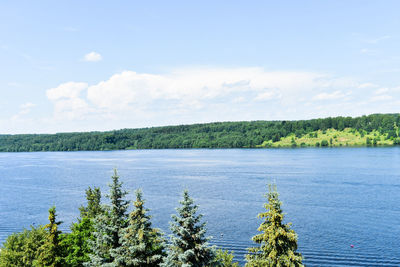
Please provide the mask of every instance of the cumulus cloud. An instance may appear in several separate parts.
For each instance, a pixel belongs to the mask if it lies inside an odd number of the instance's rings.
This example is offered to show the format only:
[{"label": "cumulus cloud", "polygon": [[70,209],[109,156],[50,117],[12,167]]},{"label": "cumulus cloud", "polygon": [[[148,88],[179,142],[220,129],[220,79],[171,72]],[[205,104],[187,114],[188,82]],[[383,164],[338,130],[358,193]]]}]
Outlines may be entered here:
[{"label": "cumulus cloud", "polygon": [[99,122],[116,122],[113,127],[117,128],[216,121],[270,119],[300,119],[339,115],[360,115],[370,108],[379,109],[378,103],[396,99],[385,96],[381,86],[345,77],[335,77],[328,74],[313,72],[268,71],[261,68],[187,68],[178,69],[162,74],[139,73],[132,71],[123,71],[95,84],[90,85],[84,82],[68,82],[47,90],[47,96],[54,106],[54,117],[59,119],[80,120],[95,120]]},{"label": "cumulus cloud", "polygon": [[89,62],[97,62],[102,60],[102,58],[101,54],[98,53],[93,51],[89,53],[84,56],[83,60]]},{"label": "cumulus cloud", "polygon": [[79,82],[69,82],[59,85],[58,87],[52,88],[46,91],[46,93],[47,97],[51,100],[58,100],[64,98],[68,99],[69,98],[78,98],[80,94],[83,90],[87,89],[88,85],[87,83]]},{"label": "cumulus cloud", "polygon": [[89,113],[90,109],[88,103],[84,100],[84,96],[81,97],[81,93],[88,88],[88,84],[80,82],[69,82],[62,84],[57,87],[47,90],[46,94],[49,100],[53,101],[54,107],[54,113],[56,118],[78,119],[83,116]]}]

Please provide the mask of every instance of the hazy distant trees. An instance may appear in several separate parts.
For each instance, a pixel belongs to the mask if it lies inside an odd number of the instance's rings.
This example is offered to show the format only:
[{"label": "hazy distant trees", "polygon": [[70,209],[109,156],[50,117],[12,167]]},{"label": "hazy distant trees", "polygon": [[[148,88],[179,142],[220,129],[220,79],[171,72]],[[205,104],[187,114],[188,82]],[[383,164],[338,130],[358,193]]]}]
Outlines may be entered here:
[{"label": "hazy distant trees", "polygon": [[17,135],[0,135],[0,151],[7,152],[30,151],[63,151],[98,150],[145,149],[174,148],[251,148],[261,144],[265,141],[277,142],[282,138],[292,135],[299,137],[309,134],[314,134],[319,130],[324,131],[331,128],[341,131],[346,128],[351,128],[361,133],[362,136],[374,130],[387,136],[395,145],[400,143],[398,124],[400,126],[400,114],[374,114],[372,115],[353,118],[349,117],[340,117],[295,121],[261,121],[239,122],[226,122],[159,127],[136,129],[124,129],[116,131],[101,132],[72,133]]}]

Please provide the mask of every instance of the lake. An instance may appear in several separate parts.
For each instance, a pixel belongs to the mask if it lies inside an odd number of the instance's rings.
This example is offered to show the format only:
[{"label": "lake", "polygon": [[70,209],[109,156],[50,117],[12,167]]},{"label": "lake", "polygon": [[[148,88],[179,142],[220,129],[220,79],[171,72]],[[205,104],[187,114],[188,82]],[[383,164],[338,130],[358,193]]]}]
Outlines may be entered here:
[{"label": "lake", "polygon": [[0,153],[0,242],[4,241],[9,234],[32,224],[46,224],[49,206],[56,205],[59,220],[63,220],[62,229],[66,230],[79,214],[78,207],[85,202],[85,189],[89,186],[100,186],[104,195],[108,190],[107,184],[111,181],[113,167],[117,168],[125,188],[131,191],[129,198],[134,199],[134,189],[142,188],[147,207],[151,210],[153,225],[167,232],[171,214],[173,214],[185,187],[199,206],[207,222],[208,234],[214,237],[213,243],[235,252],[236,259],[243,263],[244,249],[252,244],[251,239],[262,220],[257,219],[257,214],[264,211],[263,206],[268,183],[276,182],[286,216],[284,221],[293,223],[292,227],[298,234],[299,251],[304,255],[306,266],[400,266],[400,147],[382,148],[316,148],[294,149],[144,150],[93,152],[47,152],[25,153]]}]

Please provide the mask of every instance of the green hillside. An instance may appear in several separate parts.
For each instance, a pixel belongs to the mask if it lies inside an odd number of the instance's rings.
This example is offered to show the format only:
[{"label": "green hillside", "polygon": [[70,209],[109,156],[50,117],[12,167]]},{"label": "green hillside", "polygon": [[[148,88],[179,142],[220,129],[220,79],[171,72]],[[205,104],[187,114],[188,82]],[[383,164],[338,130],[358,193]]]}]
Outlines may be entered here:
[{"label": "green hillside", "polygon": [[393,138],[388,138],[388,134],[374,130],[368,133],[362,131],[360,132],[355,129],[347,128],[342,131],[334,129],[320,130],[311,132],[300,137],[298,137],[294,134],[282,138],[278,141],[274,142],[271,140],[263,142],[259,147],[273,147],[277,148],[282,147],[317,147],[328,146],[332,147],[351,146],[391,146],[397,144],[397,140]]},{"label": "green hillside", "polygon": [[400,125],[400,114],[374,114],[355,118],[349,117],[339,117],[307,120],[289,121],[258,121],[236,122],[221,122],[200,124],[158,127],[135,129],[126,129],[103,132],[89,132],[46,134],[0,135],[0,151],[5,152],[40,151],[65,151],[98,150],[151,149],[186,148],[240,148],[285,147],[328,146],[385,146],[398,145],[400,142],[398,125]]}]

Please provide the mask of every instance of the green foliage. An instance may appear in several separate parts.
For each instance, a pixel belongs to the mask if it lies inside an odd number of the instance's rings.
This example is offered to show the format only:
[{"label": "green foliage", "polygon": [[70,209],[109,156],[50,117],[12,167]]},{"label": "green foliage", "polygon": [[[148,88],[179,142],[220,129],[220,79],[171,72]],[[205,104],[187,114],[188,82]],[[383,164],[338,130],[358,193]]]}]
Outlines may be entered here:
[{"label": "green foliage", "polygon": [[200,223],[202,215],[196,215],[198,208],[194,203],[193,199],[190,198],[187,190],[184,190],[183,199],[180,203],[182,205],[176,209],[179,215],[172,215],[173,221],[170,228],[173,234],[170,237],[170,244],[168,250],[168,254],[163,263],[162,266],[175,267],[175,266],[190,267],[188,266],[197,267],[210,266],[211,264],[215,264],[215,251],[214,247],[210,247],[207,241],[211,238],[205,237],[206,230],[205,223]]},{"label": "green foliage", "polygon": [[17,267],[30,266],[39,266],[33,262],[39,257],[39,249],[43,246],[46,241],[48,234],[44,226],[40,226],[36,227],[31,226],[31,229],[28,230],[26,229],[19,233],[15,233],[9,236],[4,243],[0,251],[0,267],[8,267],[13,266]]},{"label": "green foliage", "polygon": [[66,265],[73,267],[83,266],[83,262],[87,262],[90,260],[89,255],[92,252],[89,245],[89,240],[93,240],[92,232],[94,231],[94,226],[92,221],[89,217],[84,217],[79,220],[79,222],[75,223],[71,226],[71,233],[62,235],[61,245],[64,249],[66,254],[65,257],[65,261]]},{"label": "green foliage", "polygon": [[158,266],[162,261],[164,254],[164,243],[160,230],[152,228],[149,215],[147,215],[148,209],[143,208],[144,202],[141,191],[137,189],[136,194],[136,200],[134,203],[135,209],[130,213],[128,226],[120,231],[121,245],[122,246],[115,250],[115,259],[114,263],[118,266],[125,266],[132,267],[130,266],[147,267]]},{"label": "green foliage", "polygon": [[321,143],[321,147],[327,147],[329,144],[327,140],[322,140]]},{"label": "green foliage", "polygon": [[93,233],[94,231],[94,218],[102,213],[101,202],[101,195],[100,188],[96,187],[93,190],[89,187],[86,191],[87,206],[82,206],[79,208],[80,212],[80,218],[78,218],[78,222],[72,224],[70,233],[62,235],[61,245],[64,249],[66,254],[65,257],[65,261],[68,266],[75,267],[82,266],[84,262],[88,262],[90,260],[89,256],[92,252],[89,245],[89,240],[94,241]]},{"label": "green foliage", "polygon": [[49,266],[53,267],[60,266],[64,266],[62,246],[61,248],[60,243],[60,237],[61,231],[58,230],[58,227],[62,222],[56,220],[57,215],[56,214],[56,209],[54,206],[49,209],[49,223],[45,227],[48,231],[45,242],[39,249],[39,254],[37,258],[38,259],[34,261],[34,265],[41,266]]},{"label": "green foliage", "polygon": [[129,193],[122,189],[122,182],[119,181],[119,177],[115,169],[112,178],[112,182],[110,185],[109,183],[110,191],[107,196],[110,201],[110,205],[106,205],[101,209],[105,210],[95,218],[93,237],[94,237],[94,241],[89,240],[90,249],[93,251],[89,256],[91,261],[85,263],[86,266],[95,266],[112,265],[115,259],[114,256],[115,252],[121,245],[121,240],[119,234],[121,230],[127,226],[128,220],[127,210],[130,203],[123,198]]},{"label": "green foliage", "polygon": [[83,218],[85,217],[90,218],[95,218],[97,215],[102,213],[101,202],[101,193],[100,188],[96,187],[95,186],[92,190],[90,186],[85,192],[86,194],[87,203],[87,207],[82,206],[79,208],[80,212],[80,217]]},{"label": "green foliage", "polygon": [[366,144],[367,146],[371,146],[371,139],[368,137],[366,137]]},{"label": "green foliage", "polygon": [[[159,229],[153,228],[140,190],[136,190],[136,199],[133,210],[128,217],[127,210],[130,203],[124,199],[127,193],[123,188],[115,169],[109,193],[110,204],[101,206],[101,193],[99,188],[86,189],[87,206],[80,207],[81,217],[71,227],[71,233],[62,234],[58,227],[61,223],[57,219],[55,206],[49,209],[49,222],[46,226],[33,227],[20,233],[13,234],[8,237],[0,252],[0,267],[19,266],[49,267],[68,266],[72,267],[85,266],[119,266],[123,267],[138,266],[200,267],[207,266],[226,267],[230,266],[237,267],[238,263],[233,261],[233,254],[222,250],[216,251],[215,247],[209,246],[205,223],[201,223],[202,215],[196,215],[198,208],[185,189],[181,206],[177,208],[177,215],[172,215],[170,244],[165,254],[165,241]],[[269,187],[268,202],[264,205],[267,211],[258,215],[265,220],[258,229],[262,233],[253,237],[253,241],[261,245],[250,249],[246,258],[247,262],[246,266],[302,266],[302,256],[297,251],[297,234],[290,228],[290,224],[283,224],[283,216],[276,187]]]},{"label": "green foliage", "polygon": [[217,250],[216,251],[216,262],[218,262],[218,266],[221,267],[237,267],[239,266],[237,262],[233,262],[234,255],[233,254],[228,252],[230,251],[219,249]]},{"label": "green foliage", "polygon": [[298,266],[302,266],[302,257],[300,253],[296,252],[297,248],[297,234],[290,228],[290,224],[283,224],[284,216],[281,209],[281,203],[279,200],[275,185],[273,186],[270,185],[268,194],[266,195],[268,202],[264,204],[266,211],[258,215],[259,218],[265,219],[258,229],[261,233],[253,237],[252,240],[260,246],[257,247],[249,248],[249,253],[246,257],[246,267],[279,266],[285,267]]},{"label": "green foliage", "polygon": [[293,147],[293,148],[297,146],[297,144],[294,137],[292,137],[291,142],[291,147]]},{"label": "green foliage", "polygon": [[395,138],[399,136],[400,114],[373,114],[354,118],[348,117],[339,117],[309,120],[289,121],[261,121],[239,122],[227,122],[200,124],[159,127],[136,129],[124,129],[116,131],[75,133],[41,134],[19,135],[0,135],[0,151],[7,152],[34,151],[63,151],[96,150],[139,149],[184,148],[245,148],[261,146],[264,141],[278,142],[283,138],[294,135],[298,138],[306,136],[313,138],[318,138],[318,131],[323,134],[327,134],[327,129],[335,129],[339,131],[352,128],[363,137],[374,130],[379,131],[381,135],[389,135]]}]

